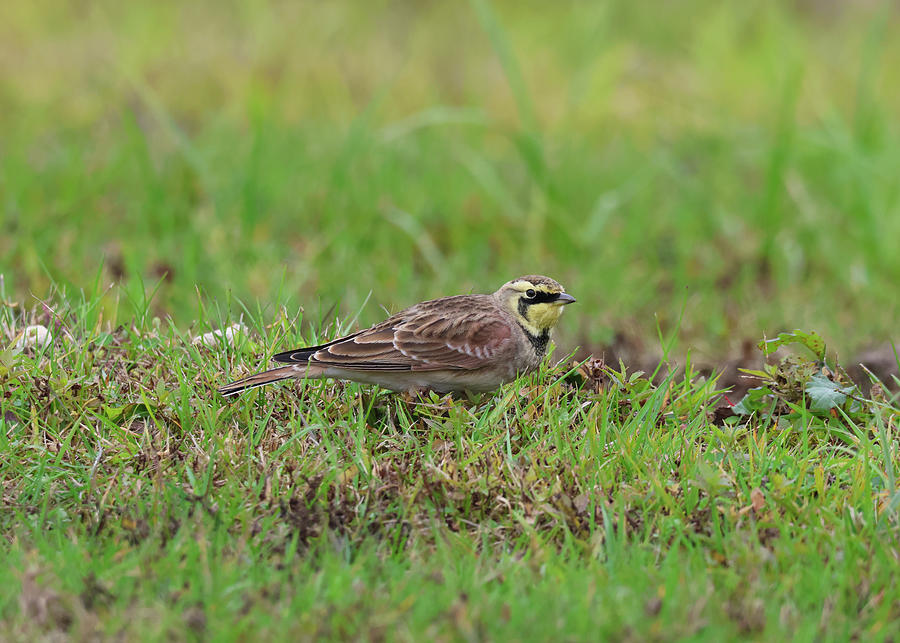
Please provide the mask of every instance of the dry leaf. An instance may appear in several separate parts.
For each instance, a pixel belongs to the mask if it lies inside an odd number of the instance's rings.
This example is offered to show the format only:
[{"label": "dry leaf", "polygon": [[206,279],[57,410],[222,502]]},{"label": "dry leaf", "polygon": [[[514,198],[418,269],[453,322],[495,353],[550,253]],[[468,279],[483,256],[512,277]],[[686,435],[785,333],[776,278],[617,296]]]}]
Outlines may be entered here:
[{"label": "dry leaf", "polygon": [[755,513],[762,510],[765,506],[765,496],[759,488],[753,488],[750,494],[751,501],[751,505]]}]

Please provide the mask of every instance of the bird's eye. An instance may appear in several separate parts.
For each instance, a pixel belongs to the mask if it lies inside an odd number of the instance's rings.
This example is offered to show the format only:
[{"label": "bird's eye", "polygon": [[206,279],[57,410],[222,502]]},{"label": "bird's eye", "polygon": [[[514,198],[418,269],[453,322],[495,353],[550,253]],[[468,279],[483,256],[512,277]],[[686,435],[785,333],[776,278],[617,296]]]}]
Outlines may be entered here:
[{"label": "bird's eye", "polygon": [[532,299],[536,298],[536,293],[534,289],[527,289],[525,293],[527,298]]}]

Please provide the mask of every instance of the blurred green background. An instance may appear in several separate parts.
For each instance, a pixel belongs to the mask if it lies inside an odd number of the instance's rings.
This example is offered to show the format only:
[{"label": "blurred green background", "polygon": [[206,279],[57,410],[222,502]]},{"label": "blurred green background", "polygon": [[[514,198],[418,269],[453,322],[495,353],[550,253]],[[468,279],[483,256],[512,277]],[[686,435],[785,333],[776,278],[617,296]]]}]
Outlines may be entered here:
[{"label": "blurred green background", "polygon": [[105,296],[107,316],[128,323],[127,301],[157,287],[152,311],[185,327],[198,316],[198,296],[240,312],[234,298],[254,307],[324,310],[334,304],[366,323],[425,297],[492,289],[513,276],[535,272],[556,276],[580,301],[559,329],[563,346],[601,347],[622,330],[652,344],[659,326],[704,355],[729,355],[741,341],[795,327],[816,329],[844,352],[894,338],[900,303],[900,128],[900,19],[891,2],[557,2],[197,2],[5,2],[0,9],[0,263],[6,298],[30,307],[57,287],[93,292],[118,283]]}]

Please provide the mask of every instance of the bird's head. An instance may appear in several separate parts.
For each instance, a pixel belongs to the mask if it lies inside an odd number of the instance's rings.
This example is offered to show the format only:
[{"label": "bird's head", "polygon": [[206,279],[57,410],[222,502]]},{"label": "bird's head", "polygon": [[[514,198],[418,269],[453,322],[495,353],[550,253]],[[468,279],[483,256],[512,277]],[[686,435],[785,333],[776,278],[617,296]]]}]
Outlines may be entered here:
[{"label": "bird's head", "polygon": [[494,295],[513,315],[522,326],[533,336],[539,336],[549,332],[556,324],[565,306],[576,301],[558,282],[548,277],[536,275],[530,275],[517,278],[503,285]]}]

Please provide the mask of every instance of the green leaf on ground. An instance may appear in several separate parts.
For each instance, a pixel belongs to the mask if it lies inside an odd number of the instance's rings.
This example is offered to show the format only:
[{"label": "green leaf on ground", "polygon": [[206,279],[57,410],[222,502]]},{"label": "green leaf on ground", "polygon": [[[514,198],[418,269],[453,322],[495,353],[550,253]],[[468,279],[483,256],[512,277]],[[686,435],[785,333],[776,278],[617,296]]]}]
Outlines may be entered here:
[{"label": "green leaf on ground", "polygon": [[853,386],[842,387],[837,383],[820,374],[813,376],[807,384],[805,390],[810,400],[809,409],[815,412],[822,412],[842,406],[847,401],[847,396],[854,390]]},{"label": "green leaf on ground", "polygon": [[749,389],[744,397],[736,404],[732,407],[732,411],[736,414],[741,415],[749,415],[770,406],[772,391],[769,387],[764,386]]},{"label": "green leaf on ground", "polygon": [[107,418],[114,422],[127,420],[137,416],[142,417],[152,417],[154,410],[147,405],[142,403],[131,403],[120,406],[114,406],[104,405],[103,409]]},{"label": "green leaf on ground", "polygon": [[788,333],[781,333],[776,337],[772,339],[759,342],[758,347],[766,356],[770,355],[782,346],[794,344],[799,344],[806,347],[816,355],[820,360],[824,360],[826,349],[826,345],[823,339],[815,332],[806,332],[798,330]]}]

